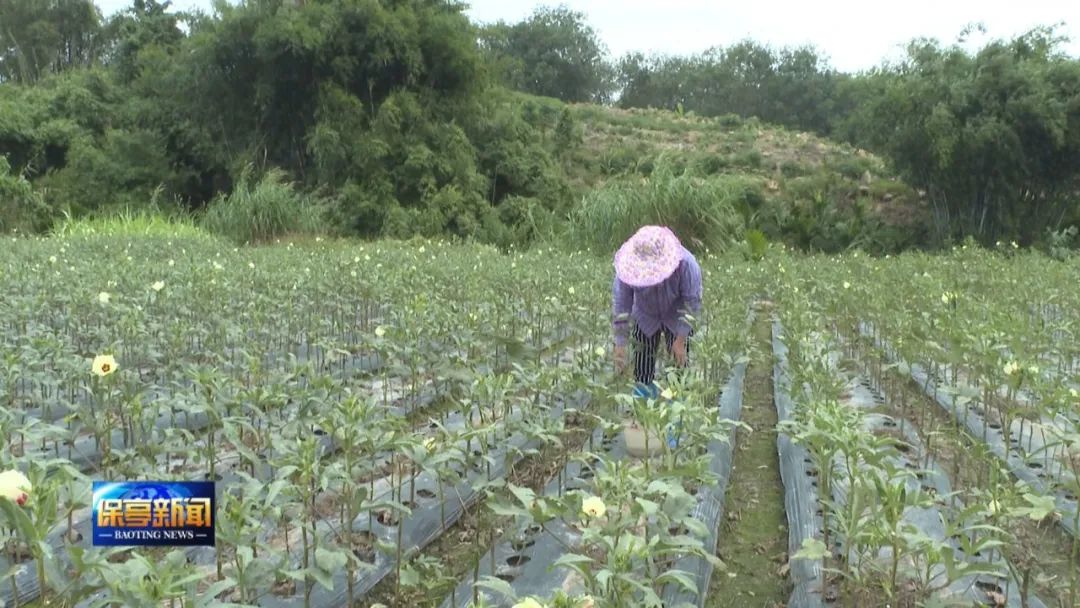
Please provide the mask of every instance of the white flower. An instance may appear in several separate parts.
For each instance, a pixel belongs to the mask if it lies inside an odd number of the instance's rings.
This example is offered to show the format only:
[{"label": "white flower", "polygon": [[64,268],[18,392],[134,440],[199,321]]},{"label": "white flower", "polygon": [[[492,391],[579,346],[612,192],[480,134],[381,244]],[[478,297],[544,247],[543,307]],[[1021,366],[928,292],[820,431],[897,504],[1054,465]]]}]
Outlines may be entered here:
[{"label": "white flower", "polygon": [[1019,246],[1018,245],[1015,241],[1011,241],[1011,244],[1012,248],[1017,249],[1018,249]]},{"label": "white flower", "polygon": [[112,355],[97,355],[92,362],[92,372],[99,377],[104,377],[113,373],[114,373],[117,367],[116,361]]},{"label": "white flower", "polygon": [[1076,391],[1078,390],[1070,387],[1069,392],[1071,397],[1076,398],[1080,397],[1080,392]]},{"label": "white flower", "polygon": [[843,288],[845,289],[849,289],[851,286],[852,285],[848,282],[846,280],[843,284]]},{"label": "white flower", "polygon": [[419,253],[423,254],[425,251],[425,247],[423,246],[421,246],[419,250]]},{"label": "white flower", "polygon": [[98,298],[99,303],[104,304],[108,304],[110,300],[110,294],[106,292],[99,292],[97,300]]},{"label": "white flower", "polygon": [[661,393],[661,397],[667,400],[673,400],[677,394],[669,387],[664,389]]},{"label": "white flower", "polygon": [[1010,376],[1014,374],[1019,371],[1020,367],[1016,362],[1009,362],[1004,366],[1003,370],[1005,374]]},{"label": "white flower", "polygon": [[381,326],[380,326],[376,328],[374,332],[377,337],[384,337],[386,332],[385,328]]},{"label": "white flower", "polygon": [[159,280],[154,283],[153,283],[151,287],[154,291],[159,292],[165,287],[165,283],[164,282]]},{"label": "white flower", "polygon": [[991,500],[989,504],[989,512],[992,514],[996,514],[1001,511],[1001,507],[1000,503],[996,500]]},{"label": "white flower", "polygon": [[569,295],[573,295],[575,292],[575,288],[572,286],[570,286],[568,290]]},{"label": "white flower", "polygon": [[174,260],[170,259],[169,261],[168,259],[168,265],[169,267],[173,267],[175,264]]},{"label": "white flower", "polygon": [[603,346],[599,346],[594,349],[594,354],[599,358],[603,358],[606,354],[606,350]]},{"label": "white flower", "polygon": [[0,474],[0,495],[14,502],[20,506],[24,505],[29,498],[29,494],[33,488],[28,478],[19,471],[15,470],[8,470]]},{"label": "white flower", "polygon": [[357,272],[354,270],[350,272],[350,276],[354,278],[357,277]]},{"label": "white flower", "polygon": [[1028,372],[1032,375],[1038,375],[1039,371],[1039,370],[1038,366],[1034,365],[1032,365],[1028,367]]},{"label": "white flower", "polygon": [[54,255],[49,257],[49,262],[50,264],[54,264],[57,263],[57,257]]},{"label": "white flower", "polygon": [[586,516],[593,517],[602,517],[606,512],[606,506],[600,497],[592,496],[585,499],[582,504],[582,511]]},{"label": "white flower", "polygon": [[359,256],[355,256],[353,260],[354,263],[359,263],[360,261],[360,260]]},{"label": "white flower", "polygon": [[249,261],[248,266],[250,269],[254,269],[255,267],[254,263]]}]

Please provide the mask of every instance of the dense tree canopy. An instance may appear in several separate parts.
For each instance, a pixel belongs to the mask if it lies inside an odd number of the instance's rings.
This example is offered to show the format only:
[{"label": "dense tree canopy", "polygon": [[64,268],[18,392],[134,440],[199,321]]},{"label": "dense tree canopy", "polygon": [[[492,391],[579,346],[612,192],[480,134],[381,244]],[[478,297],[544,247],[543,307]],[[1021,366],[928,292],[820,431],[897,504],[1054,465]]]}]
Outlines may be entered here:
[{"label": "dense tree canopy", "polygon": [[7,81],[34,83],[46,75],[58,73],[70,68],[91,66],[100,58],[105,41],[102,35],[102,16],[91,0],[3,0],[0,4],[0,83]]},{"label": "dense tree canopy", "polygon": [[541,7],[525,20],[515,24],[500,22],[484,27],[481,33],[481,44],[497,74],[509,86],[528,93],[556,98],[569,102],[601,102],[607,100],[611,91],[611,69],[606,59],[606,51],[594,30],[587,23],[583,14],[561,6],[556,8]]},{"label": "dense tree canopy", "polygon": [[[288,180],[329,214],[328,221],[350,233],[365,235],[450,235],[506,244],[528,241],[564,220],[575,199],[570,168],[583,139],[565,102],[612,102],[624,108],[660,108],[708,116],[739,115],[831,137],[882,154],[908,183],[927,192],[939,244],[973,236],[985,242],[1016,239],[1029,244],[1080,219],[1080,60],[1062,55],[1054,30],[1038,30],[1009,41],[995,41],[975,53],[923,39],[911,43],[905,61],[860,74],[838,74],[814,47],[776,49],[747,40],[688,56],[626,55],[613,64],[582,13],[544,6],[519,23],[471,24],[460,3],[425,0],[248,0],[238,5],[218,0],[213,15],[176,12],[166,0],[132,0],[127,9],[105,19],[90,0],[3,0],[0,4],[0,192],[0,228],[46,226],[49,218],[153,201],[199,210],[229,192],[241,177],[270,174]],[[812,242],[804,233],[793,242]]]},{"label": "dense tree canopy", "polygon": [[[546,132],[555,126],[558,110],[544,111],[507,91],[494,90],[487,79],[475,31],[458,5],[424,0],[313,0],[305,3],[269,0],[233,5],[218,3],[216,16],[175,14],[154,0],[133,0],[132,6],[96,31],[103,43],[91,69],[55,74],[32,87],[0,88],[0,154],[8,156],[13,171],[36,180],[52,208],[82,212],[115,204],[175,198],[196,209],[228,189],[250,166],[259,172],[282,169],[302,186],[332,202],[334,221],[355,233],[371,235],[449,234],[503,243],[521,240],[565,210],[570,194],[556,174],[558,154]],[[515,224],[514,219],[525,212],[537,220],[527,228]]]}]

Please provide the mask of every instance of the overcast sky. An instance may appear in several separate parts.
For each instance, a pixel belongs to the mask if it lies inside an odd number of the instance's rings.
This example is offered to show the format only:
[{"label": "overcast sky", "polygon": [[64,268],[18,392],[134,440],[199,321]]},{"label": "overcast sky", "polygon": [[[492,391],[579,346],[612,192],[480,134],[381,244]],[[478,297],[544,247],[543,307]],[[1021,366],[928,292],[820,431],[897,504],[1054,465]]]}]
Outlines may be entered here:
[{"label": "overcast sky", "polygon": [[[1066,48],[1073,56],[1080,56],[1080,2],[1073,0],[933,0],[914,0],[877,4],[847,0],[617,0],[566,0],[563,4],[583,13],[615,57],[634,50],[679,54],[696,53],[712,46],[725,46],[746,38],[777,46],[815,45],[829,59],[832,66],[843,71],[857,71],[879,65],[884,59],[897,57],[903,44],[920,35],[952,43],[966,25],[979,21],[988,29],[986,36],[972,38],[967,46],[975,48],[990,38],[1008,38],[1037,26],[1065,22],[1061,32],[1074,39]],[[475,21],[488,22],[503,19],[514,23],[529,15],[538,4],[559,4],[532,0],[472,0],[468,13]],[[130,0],[95,0],[107,15],[130,4]],[[177,9],[199,7],[209,10],[210,0],[172,0]]]}]

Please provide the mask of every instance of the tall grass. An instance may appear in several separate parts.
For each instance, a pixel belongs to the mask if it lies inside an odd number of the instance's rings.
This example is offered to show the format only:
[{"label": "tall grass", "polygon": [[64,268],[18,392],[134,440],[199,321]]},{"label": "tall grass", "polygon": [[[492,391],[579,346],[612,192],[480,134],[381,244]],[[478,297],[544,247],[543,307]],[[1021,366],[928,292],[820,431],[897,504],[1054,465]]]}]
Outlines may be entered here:
[{"label": "tall grass", "polygon": [[297,191],[282,170],[271,169],[256,183],[252,184],[252,172],[250,166],[242,175],[233,192],[228,195],[220,195],[209,204],[203,215],[200,224],[209,231],[240,243],[256,243],[288,235],[307,234],[322,234],[328,232],[328,226],[324,218],[324,207],[310,197]]},{"label": "tall grass", "polygon": [[571,214],[565,239],[575,247],[583,247],[602,255],[612,253],[641,226],[650,224],[667,225],[679,236],[685,246],[696,253],[708,250],[716,252],[726,251],[733,243],[741,241],[745,230],[745,219],[739,209],[745,206],[746,196],[761,187],[744,177],[723,175],[703,178],[676,172],[668,162],[661,162],[648,179],[634,179],[611,182],[587,195]]},{"label": "tall grass", "polygon": [[76,218],[67,213],[53,225],[50,232],[56,236],[106,236],[110,237],[133,236],[156,236],[174,238],[211,238],[210,234],[197,225],[193,217],[180,211],[165,212],[154,208],[124,208],[109,212]]}]

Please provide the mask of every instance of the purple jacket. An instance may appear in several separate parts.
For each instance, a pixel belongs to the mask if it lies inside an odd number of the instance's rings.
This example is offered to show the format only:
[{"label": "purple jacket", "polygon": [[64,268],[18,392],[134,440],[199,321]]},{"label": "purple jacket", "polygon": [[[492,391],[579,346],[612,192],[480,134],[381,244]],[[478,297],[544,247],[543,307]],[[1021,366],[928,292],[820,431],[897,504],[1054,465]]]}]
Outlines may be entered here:
[{"label": "purple jacket", "polygon": [[692,328],[686,314],[696,315],[700,313],[702,297],[702,277],[700,267],[692,254],[683,247],[683,259],[673,274],[660,284],[646,288],[633,288],[622,282],[616,274],[613,286],[613,324],[616,346],[626,345],[631,319],[635,321],[644,335],[652,337],[662,326],[677,336],[687,336]]}]

